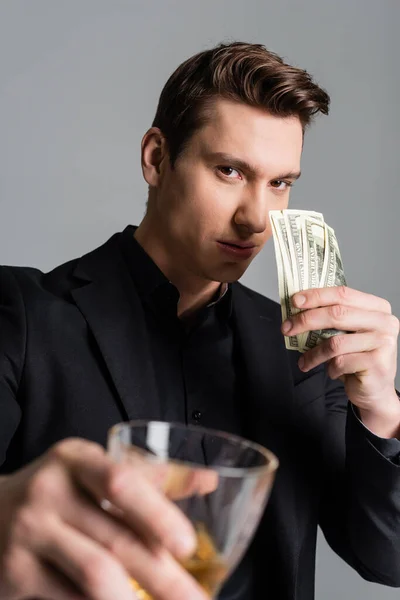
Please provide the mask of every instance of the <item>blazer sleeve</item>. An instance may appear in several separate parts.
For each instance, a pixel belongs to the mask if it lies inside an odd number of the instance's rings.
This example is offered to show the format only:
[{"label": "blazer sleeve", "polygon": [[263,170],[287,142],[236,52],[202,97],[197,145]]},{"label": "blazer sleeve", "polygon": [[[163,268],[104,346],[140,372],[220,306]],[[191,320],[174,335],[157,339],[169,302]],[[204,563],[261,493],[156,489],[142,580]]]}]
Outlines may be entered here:
[{"label": "blazer sleeve", "polygon": [[388,439],[382,438],[377,436],[365,426],[359,416],[358,410],[353,404],[351,407],[356,419],[360,423],[362,428],[365,430],[365,434],[375,448],[385,457],[396,465],[400,465],[400,440],[395,438]]},{"label": "blazer sleeve", "polygon": [[5,460],[7,449],[21,419],[21,411],[17,399],[19,385],[22,375],[24,362],[26,335],[26,326],[24,304],[21,292],[11,269],[7,267],[0,266],[0,467]]},{"label": "blazer sleeve", "polygon": [[370,432],[357,418],[347,397],[342,384],[326,376],[326,399],[327,413],[326,429],[324,433],[324,451],[322,493],[320,506],[319,523],[327,541],[331,548],[366,580],[394,587],[400,587],[400,465],[397,457],[393,455],[393,446],[399,449],[398,440],[391,440],[386,444]]}]

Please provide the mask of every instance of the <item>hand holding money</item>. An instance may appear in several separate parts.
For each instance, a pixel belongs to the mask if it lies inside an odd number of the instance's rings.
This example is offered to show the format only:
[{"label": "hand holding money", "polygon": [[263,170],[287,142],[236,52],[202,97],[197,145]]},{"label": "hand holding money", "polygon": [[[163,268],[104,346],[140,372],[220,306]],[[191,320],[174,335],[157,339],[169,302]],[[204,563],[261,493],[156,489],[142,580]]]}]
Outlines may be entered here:
[{"label": "hand holding money", "polygon": [[[278,266],[282,311],[284,318],[282,330],[292,350],[296,340],[301,340],[298,344],[305,354],[299,360],[299,368],[306,372],[326,362],[329,376],[333,379],[342,378],[347,396],[352,403],[358,407],[361,419],[372,432],[381,437],[400,437],[400,402],[395,390],[394,382],[397,362],[397,340],[399,332],[399,321],[392,313],[389,301],[333,282],[344,278],[340,256],[333,233],[329,234],[329,227],[317,218],[320,225],[314,227],[318,239],[313,241],[309,235],[310,223],[315,224],[305,211],[270,211],[281,213],[270,217],[274,227],[279,227]],[[299,251],[294,263],[290,250],[295,239],[288,224],[288,212],[302,214],[301,218],[297,217],[297,223],[301,223],[303,239],[307,247],[301,257]],[[336,257],[328,260],[337,266],[331,271],[326,262],[326,246],[322,244],[322,229],[328,228],[328,241]],[[307,274],[307,279],[294,277],[300,273]],[[312,274],[308,269],[310,265],[317,271]],[[307,255],[309,251],[314,254],[311,261]],[[313,342],[312,348],[307,345],[310,338]],[[286,269],[283,277],[282,269]]]},{"label": "hand holding money", "polygon": [[[296,292],[307,289],[346,285],[342,261],[334,230],[325,223],[322,213],[298,210],[284,210],[280,211],[269,211],[273,235],[278,272],[280,296],[283,320],[289,318],[299,311],[291,302],[291,298]],[[308,331],[301,335],[291,335],[285,338],[286,348],[303,352],[316,346],[323,340],[343,332],[328,328],[324,330],[316,330]]]}]

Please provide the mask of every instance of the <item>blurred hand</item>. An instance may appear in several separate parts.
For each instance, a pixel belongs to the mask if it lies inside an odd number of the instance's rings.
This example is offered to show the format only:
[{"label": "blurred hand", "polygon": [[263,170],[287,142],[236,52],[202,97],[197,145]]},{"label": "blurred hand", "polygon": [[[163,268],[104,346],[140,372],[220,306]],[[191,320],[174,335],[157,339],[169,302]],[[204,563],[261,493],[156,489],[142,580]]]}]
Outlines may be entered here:
[{"label": "blurred hand", "polygon": [[[197,491],[203,493],[215,489],[217,481],[204,470],[205,477],[188,475],[185,485],[180,484],[176,490],[166,468],[146,469],[144,464],[114,464],[101,446],[81,439],[68,439],[57,444],[42,457],[24,469],[0,479],[0,597],[4,600],[19,600],[33,598],[48,600],[132,600],[135,596],[128,577],[135,578],[156,600],[206,600],[206,596],[192,577],[177,562],[193,553],[196,546],[194,529],[182,512],[164,495],[169,485],[172,497]],[[105,498],[116,511],[103,511],[101,503]]]}]

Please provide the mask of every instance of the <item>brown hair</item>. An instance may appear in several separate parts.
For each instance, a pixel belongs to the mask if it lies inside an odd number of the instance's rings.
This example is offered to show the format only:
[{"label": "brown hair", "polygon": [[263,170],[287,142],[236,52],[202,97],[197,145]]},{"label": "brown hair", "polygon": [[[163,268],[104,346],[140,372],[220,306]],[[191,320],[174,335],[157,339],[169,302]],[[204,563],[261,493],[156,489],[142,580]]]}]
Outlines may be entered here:
[{"label": "brown hair", "polygon": [[304,70],[285,63],[283,59],[260,44],[236,42],[228,44],[220,44],[214,48],[199,53],[191,57],[181,64],[169,78],[161,93],[155,117],[152,125],[161,129],[167,140],[172,167],[194,132],[206,122],[214,97],[221,97],[263,108],[271,114],[282,117],[299,116],[304,131],[316,113],[328,114],[330,98],[328,94],[312,80],[311,76]]}]

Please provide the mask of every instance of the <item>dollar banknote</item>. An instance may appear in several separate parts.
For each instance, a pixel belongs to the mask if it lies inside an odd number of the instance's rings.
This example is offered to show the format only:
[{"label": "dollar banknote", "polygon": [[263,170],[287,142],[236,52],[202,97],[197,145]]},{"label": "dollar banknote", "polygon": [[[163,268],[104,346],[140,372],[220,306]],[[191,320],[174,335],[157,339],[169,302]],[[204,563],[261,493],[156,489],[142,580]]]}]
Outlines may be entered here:
[{"label": "dollar banknote", "polygon": [[[271,223],[277,264],[279,292],[283,321],[300,311],[292,305],[291,298],[298,291],[313,288],[346,285],[342,260],[334,230],[326,224],[322,214],[314,211],[294,210],[289,209],[280,211],[270,211],[269,215]],[[285,336],[285,344],[288,349],[304,352],[319,344],[323,340],[343,332],[333,329],[308,332],[294,336]]]}]

